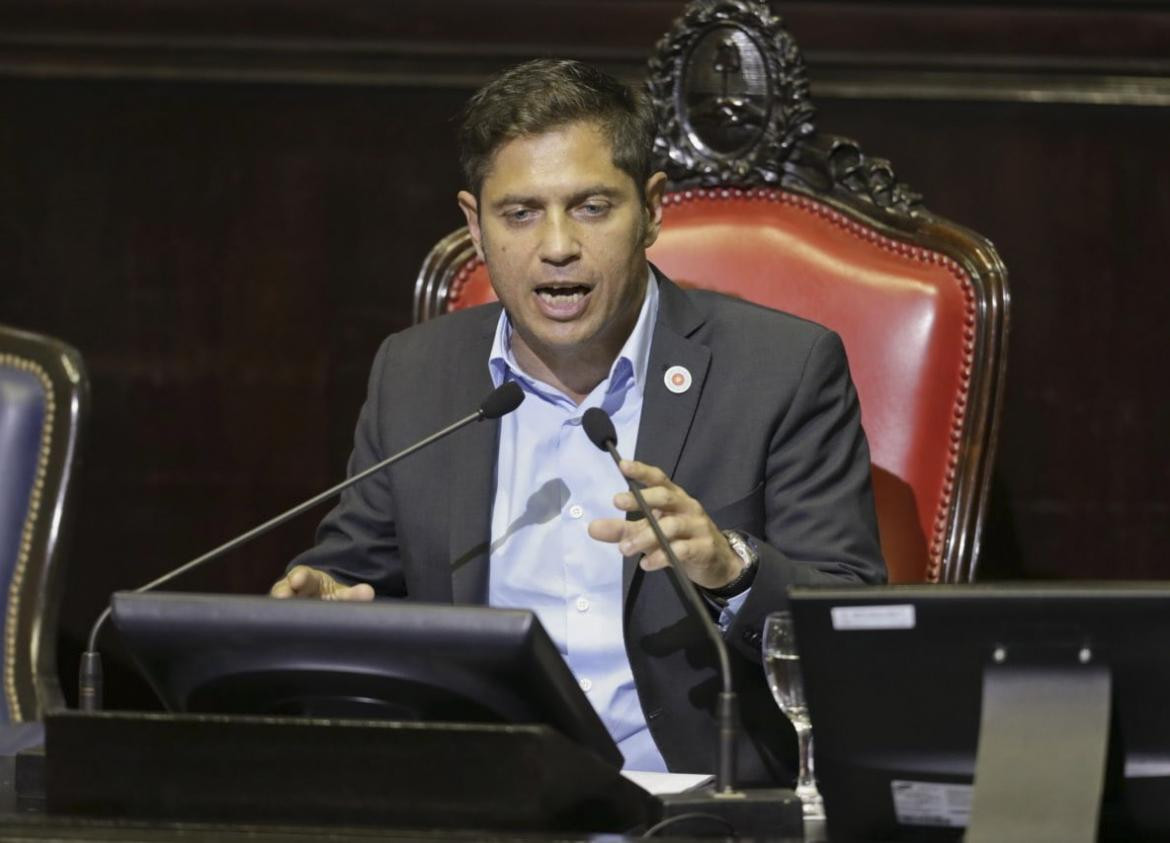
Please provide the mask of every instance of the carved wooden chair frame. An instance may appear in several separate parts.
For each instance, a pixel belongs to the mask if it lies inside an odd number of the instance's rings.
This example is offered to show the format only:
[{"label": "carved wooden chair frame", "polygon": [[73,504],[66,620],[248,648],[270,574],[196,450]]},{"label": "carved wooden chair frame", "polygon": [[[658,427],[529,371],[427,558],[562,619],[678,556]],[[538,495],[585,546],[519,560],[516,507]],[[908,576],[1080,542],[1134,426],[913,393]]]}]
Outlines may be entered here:
[{"label": "carved wooden chair frame", "polygon": [[71,523],[69,502],[73,496],[75,470],[79,462],[80,441],[89,412],[88,380],[82,358],[76,350],[52,338],[0,325],[0,367],[33,377],[43,393],[43,415],[35,473],[8,591],[4,596],[4,634],[3,689],[5,706],[10,722],[39,720],[46,711],[65,706],[57,672],[57,616],[64,583],[64,547]]}]

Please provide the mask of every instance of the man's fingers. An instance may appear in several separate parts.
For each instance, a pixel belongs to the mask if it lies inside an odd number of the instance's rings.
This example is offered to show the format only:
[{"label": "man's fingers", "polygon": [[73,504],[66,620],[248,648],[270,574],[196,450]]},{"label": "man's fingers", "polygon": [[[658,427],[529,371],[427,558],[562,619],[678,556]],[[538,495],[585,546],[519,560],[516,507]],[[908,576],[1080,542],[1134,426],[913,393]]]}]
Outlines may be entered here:
[{"label": "man's fingers", "polygon": [[638,481],[645,487],[663,486],[669,489],[675,488],[674,484],[660,468],[634,460],[627,460],[623,459],[620,464],[620,469],[623,475],[630,479]]},{"label": "man's fingers", "polygon": [[307,566],[300,565],[295,567],[283,578],[275,583],[270,590],[270,596],[280,599],[317,596],[320,590],[321,583],[317,577],[318,572]]},{"label": "man's fingers", "polygon": [[307,566],[300,565],[293,568],[286,578],[292,591],[296,596],[305,597],[318,596],[323,589],[325,574]]},{"label": "man's fingers", "polygon": [[593,539],[610,543],[617,543],[624,556],[656,546],[653,532],[645,520],[631,521],[624,519],[597,519],[589,523],[587,532]]},{"label": "man's fingers", "polygon": [[642,556],[639,562],[640,567],[645,571],[653,571],[663,569],[669,567],[669,561],[665,553],[660,550],[657,550],[652,553]]},{"label": "man's fingers", "polygon": [[280,599],[289,598],[318,598],[329,600],[367,602],[374,599],[374,588],[368,584],[361,583],[350,586],[343,585],[324,572],[301,564],[292,569],[285,577],[274,584],[270,590],[270,596]]},{"label": "man's fingers", "polygon": [[[588,534],[596,540],[619,544],[619,549],[623,555],[633,555],[639,553],[649,553],[659,548],[656,534],[645,519],[630,521],[623,519],[597,519],[588,524]],[[661,528],[668,541],[672,541],[689,536],[690,525],[693,519],[688,516],[664,514],[655,510]]]},{"label": "man's fingers", "polygon": [[[623,475],[642,486],[641,494],[645,506],[657,517],[666,541],[692,581],[712,588],[731,580],[742,565],[699,501],[691,497],[684,488],[676,484],[658,467],[631,460],[621,460],[620,467]],[[589,533],[595,539],[617,543],[620,552],[627,557],[641,555],[640,564],[645,571],[659,570],[671,564],[665,550],[660,546],[655,532],[646,520],[630,521],[608,519],[591,522]],[[619,510],[637,513],[639,506],[632,492],[622,491],[614,496],[614,504]]]},{"label": "man's fingers", "polygon": [[[632,522],[626,522],[628,529],[625,536],[619,543],[619,549],[623,555],[633,555],[639,553],[651,553],[659,548],[657,536],[647,520]],[[667,540],[672,542],[688,535],[687,519],[679,516],[667,515],[658,518],[661,529]]]},{"label": "man's fingers", "polygon": [[[693,556],[700,552],[698,539],[679,539],[670,541],[670,546],[676,556],[685,566]],[[670,565],[668,557],[662,549],[658,548],[643,556],[640,563],[643,570],[650,571],[666,568]]]},{"label": "man's fingers", "polygon": [[364,583],[359,583],[349,588],[350,598],[352,600],[363,602],[369,602],[373,600],[375,595],[374,589],[371,585]]},{"label": "man's fingers", "polygon": [[590,522],[587,529],[589,534],[593,539],[610,543],[617,543],[623,538],[626,528],[630,523],[623,519],[597,519]]},{"label": "man's fingers", "polygon": [[634,511],[638,508],[636,500],[632,493],[625,491],[615,494],[613,501],[615,506],[620,510],[628,512]]},{"label": "man's fingers", "polygon": [[368,584],[360,583],[353,586],[338,586],[325,595],[323,599],[346,602],[368,602],[374,599],[374,589]]},{"label": "man's fingers", "polygon": [[[632,467],[626,476],[638,479],[643,487],[640,491],[644,504],[656,512],[660,510],[679,512],[695,515],[703,512],[701,504],[687,494],[685,490],[669,479],[661,469],[632,461],[622,461]],[[638,512],[640,507],[633,493],[629,491],[623,491],[616,494],[613,499],[614,505],[620,510],[627,512]]]},{"label": "man's fingers", "polygon": [[[680,494],[677,489],[669,489],[659,486],[641,489],[642,497],[648,507],[657,511],[669,509],[683,510],[688,507],[690,499],[684,494]],[[640,509],[636,499],[631,492],[626,491],[617,493],[613,500],[615,506],[622,511],[635,512]]]}]

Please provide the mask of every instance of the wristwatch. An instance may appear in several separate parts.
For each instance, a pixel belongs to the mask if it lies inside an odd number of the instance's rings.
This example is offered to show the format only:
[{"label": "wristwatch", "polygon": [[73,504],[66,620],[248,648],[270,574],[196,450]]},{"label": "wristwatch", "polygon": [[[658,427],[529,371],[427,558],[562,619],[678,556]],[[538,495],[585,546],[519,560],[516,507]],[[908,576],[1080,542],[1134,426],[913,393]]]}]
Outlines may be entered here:
[{"label": "wristwatch", "polygon": [[737,596],[748,590],[754,580],[758,567],[759,556],[750,537],[736,530],[723,530],[722,532],[732,549],[743,562],[744,566],[739,575],[727,584],[717,588],[704,588],[705,592],[710,596],[723,601]]}]

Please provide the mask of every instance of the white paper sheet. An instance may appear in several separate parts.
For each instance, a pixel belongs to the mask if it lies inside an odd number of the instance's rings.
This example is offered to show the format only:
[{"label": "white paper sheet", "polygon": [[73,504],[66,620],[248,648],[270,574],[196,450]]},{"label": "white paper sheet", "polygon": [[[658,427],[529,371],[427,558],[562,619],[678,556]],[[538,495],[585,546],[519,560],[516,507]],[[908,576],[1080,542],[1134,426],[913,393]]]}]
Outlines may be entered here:
[{"label": "white paper sheet", "polygon": [[714,780],[714,776],[710,774],[687,774],[623,770],[622,775],[653,795],[679,793],[698,788]]}]

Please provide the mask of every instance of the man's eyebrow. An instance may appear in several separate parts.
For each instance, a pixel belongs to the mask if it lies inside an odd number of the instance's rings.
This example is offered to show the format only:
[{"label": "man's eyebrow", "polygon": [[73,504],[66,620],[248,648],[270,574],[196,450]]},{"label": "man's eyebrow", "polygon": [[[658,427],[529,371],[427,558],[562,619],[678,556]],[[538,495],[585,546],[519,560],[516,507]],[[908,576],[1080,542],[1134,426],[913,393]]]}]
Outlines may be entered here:
[{"label": "man's eyebrow", "polygon": [[618,188],[613,186],[602,184],[598,184],[583,189],[576,192],[570,196],[569,201],[570,205],[576,204],[590,197],[600,197],[610,199],[618,198],[622,195],[622,191]]},{"label": "man's eyebrow", "polygon": [[[568,197],[567,205],[575,205],[591,197],[600,197],[608,199],[619,198],[622,194],[620,188],[603,184],[598,184],[579,189]],[[492,202],[491,207],[496,210],[511,206],[534,207],[542,207],[547,201],[535,196],[516,194],[508,194]]]},{"label": "man's eyebrow", "polygon": [[494,209],[500,209],[509,206],[519,205],[528,207],[533,206],[538,206],[544,203],[535,197],[516,194],[510,194],[499,198],[492,203],[491,207]]}]

